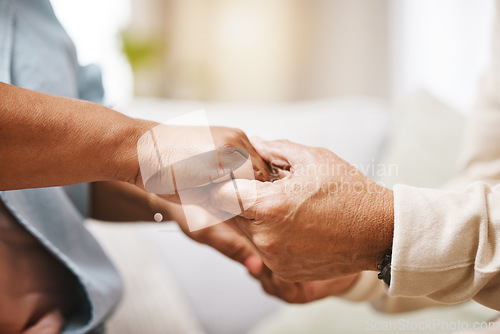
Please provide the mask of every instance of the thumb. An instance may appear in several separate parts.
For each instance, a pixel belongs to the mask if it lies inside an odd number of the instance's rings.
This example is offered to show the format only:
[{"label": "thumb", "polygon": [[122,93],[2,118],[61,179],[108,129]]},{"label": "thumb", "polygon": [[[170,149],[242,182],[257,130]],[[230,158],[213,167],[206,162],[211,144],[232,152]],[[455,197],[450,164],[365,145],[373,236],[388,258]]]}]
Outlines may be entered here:
[{"label": "thumb", "polygon": [[210,192],[210,203],[214,208],[228,212],[249,219],[256,219],[261,211],[261,205],[259,199],[263,194],[267,193],[272,185],[272,183],[241,179],[231,179],[233,180],[218,184],[213,187]]}]

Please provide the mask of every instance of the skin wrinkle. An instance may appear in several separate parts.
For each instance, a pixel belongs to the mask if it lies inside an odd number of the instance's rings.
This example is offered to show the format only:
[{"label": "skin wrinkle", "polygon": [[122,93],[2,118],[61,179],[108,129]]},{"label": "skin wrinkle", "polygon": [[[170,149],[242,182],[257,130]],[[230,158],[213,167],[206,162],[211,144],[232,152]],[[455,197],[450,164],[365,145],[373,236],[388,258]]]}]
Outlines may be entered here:
[{"label": "skin wrinkle", "polygon": [[[324,280],[364,270],[375,270],[377,261],[383,259],[381,253],[392,245],[392,212],[385,207],[386,200],[392,197],[392,192],[376,184],[349,164],[325,149],[310,148],[286,141],[254,143],[257,150],[266,161],[282,161],[285,156],[289,161],[277,167],[291,166],[289,175],[267,186],[265,195],[259,192],[260,198],[253,209],[244,216],[254,220],[239,224],[253,239],[254,243],[263,255],[264,261],[277,277],[287,281]],[[325,171],[320,169],[325,164],[331,167]],[[384,241],[376,241],[379,237]],[[385,223],[379,224],[379,220]]]},{"label": "skin wrinkle", "polygon": [[[315,181],[315,190],[308,190],[308,197],[304,198],[300,203],[293,202],[295,209],[287,212],[283,218],[284,221],[291,221],[295,220],[296,212],[303,210],[307,211],[306,216],[313,216],[315,213],[315,206],[320,201],[326,201],[325,194],[328,194],[328,191],[325,191],[325,187]],[[293,253],[293,249],[300,249],[304,252],[311,254],[314,257],[317,245],[309,245],[306,243],[296,243],[289,245],[289,247],[282,252],[287,253]],[[318,258],[315,267],[309,271],[312,277],[316,271],[324,268],[330,268],[332,265],[328,259],[324,259]],[[340,264],[347,264],[351,265],[356,262],[357,255],[353,254],[353,257],[347,257],[346,260],[340,262]],[[288,270],[292,272],[302,266],[299,264],[288,266]],[[297,192],[297,190],[290,190],[290,188],[285,191],[285,194],[289,197],[293,197],[293,193]],[[305,220],[305,230],[312,229],[314,228],[314,224],[309,224]],[[293,189],[301,189],[304,187],[300,184],[292,183]],[[282,256],[280,254],[275,252],[273,255],[279,260]],[[327,222],[326,227],[331,226],[328,223],[329,219],[326,219]],[[274,232],[278,235],[281,234],[279,230]],[[297,281],[300,279],[292,279],[289,281]],[[275,265],[280,265],[278,260]],[[326,243],[331,241],[327,238]],[[287,227],[283,226],[283,230]],[[329,231],[325,228],[325,232]]]},{"label": "skin wrinkle", "polygon": [[217,156],[219,165],[219,170],[217,170],[218,176],[218,178],[222,177],[224,175],[224,171],[222,163],[221,154],[219,149],[217,149],[216,152],[217,152]]},{"label": "skin wrinkle", "polygon": [[241,212],[243,212],[245,211],[240,194],[233,172],[231,170],[230,175],[231,179],[235,190],[238,202]]},{"label": "skin wrinkle", "polygon": [[[105,131],[101,131],[100,125],[89,120],[94,116],[87,112],[86,103],[75,100],[61,98],[34,92],[3,84],[0,90],[7,95],[7,99],[2,99],[0,106],[2,110],[2,123],[8,122],[9,126],[4,134],[5,144],[15,150],[17,154],[7,153],[8,160],[18,166],[11,170],[4,165],[3,169],[11,173],[4,173],[5,179],[11,182],[24,180],[39,184],[45,182],[44,186],[68,184],[67,175],[74,169],[79,172],[81,176],[80,182],[88,181],[101,166],[110,165],[106,162],[114,155],[114,149],[102,147],[110,143],[107,139],[117,133],[108,133],[113,129],[113,124],[117,117],[109,117],[109,113],[103,113],[104,118],[111,121]],[[91,157],[78,165],[73,157],[77,152]],[[80,125],[85,116],[79,116],[75,109],[80,109],[82,113],[90,116],[84,127]],[[11,107],[5,107],[4,101],[20,101]],[[34,162],[42,160],[45,165],[33,163],[26,164],[27,159]],[[61,173],[61,163],[65,163],[68,167]],[[104,107],[96,106],[96,116]],[[25,173],[28,177],[14,177],[21,173]],[[61,105],[57,107],[55,101],[61,99]],[[99,132],[100,142],[96,138],[95,132]],[[53,159],[49,160],[53,152],[57,152]],[[99,159],[99,163],[93,164],[89,162]],[[32,100],[27,99],[24,95],[30,95]],[[18,127],[23,131],[15,131]],[[33,187],[27,184],[23,187]],[[129,120],[123,116],[122,120]],[[86,137],[85,141],[80,137]]]}]

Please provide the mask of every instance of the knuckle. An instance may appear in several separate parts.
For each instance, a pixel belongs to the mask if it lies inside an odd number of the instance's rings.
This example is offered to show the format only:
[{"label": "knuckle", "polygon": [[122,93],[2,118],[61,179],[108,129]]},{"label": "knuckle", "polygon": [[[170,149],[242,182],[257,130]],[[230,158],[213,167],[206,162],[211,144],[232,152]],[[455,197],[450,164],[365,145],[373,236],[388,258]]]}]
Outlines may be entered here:
[{"label": "knuckle", "polygon": [[221,147],[233,147],[237,144],[242,145],[239,143],[243,142],[248,141],[248,140],[245,133],[241,129],[235,128],[225,128],[221,137],[222,141],[221,143]]},{"label": "knuckle", "polygon": [[280,280],[286,283],[292,283],[294,282],[290,279],[290,275],[287,269],[280,266],[276,266],[276,267],[272,269],[270,268],[277,277],[279,277]]},{"label": "knuckle", "polygon": [[262,289],[268,294],[270,295],[279,297],[273,289],[267,285],[262,282],[261,283]]},{"label": "knuckle", "polygon": [[245,137],[246,139],[246,135],[244,131],[238,128],[235,128],[235,130],[236,134],[237,134],[241,137]]},{"label": "knuckle", "polygon": [[277,273],[282,280],[289,283],[295,283],[303,281],[305,281],[304,277],[298,272],[297,273],[297,269],[290,269],[290,263],[288,262],[283,262],[278,265],[278,267],[282,269],[278,272]]},{"label": "knuckle", "polygon": [[269,255],[273,255],[273,257],[279,253],[279,243],[276,243],[273,239],[273,238],[268,237],[261,234],[257,234],[254,238],[254,242],[257,247],[265,254]]},{"label": "knuckle", "polygon": [[285,291],[282,292],[282,299],[286,302],[292,304],[303,304],[307,302],[307,301],[302,294],[297,288],[293,289],[289,289]]}]

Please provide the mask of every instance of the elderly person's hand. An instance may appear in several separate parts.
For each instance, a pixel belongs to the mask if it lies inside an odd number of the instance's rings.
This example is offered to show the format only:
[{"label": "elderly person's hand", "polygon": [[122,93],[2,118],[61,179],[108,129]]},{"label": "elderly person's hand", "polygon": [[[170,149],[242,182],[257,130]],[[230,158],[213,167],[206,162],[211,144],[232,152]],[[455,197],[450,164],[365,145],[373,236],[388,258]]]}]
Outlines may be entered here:
[{"label": "elderly person's hand", "polygon": [[175,203],[165,202],[165,208],[169,213],[169,217],[177,222],[184,233],[193,240],[211,247],[228,257],[244,265],[252,276],[260,281],[264,291],[289,303],[302,304],[333,296],[338,296],[348,291],[359,278],[359,274],[354,274],[329,280],[292,283],[278,278],[270,269],[265,266],[259,253],[239,228],[231,221],[221,223],[193,232],[189,231],[184,211],[196,210],[197,217],[207,225],[211,225],[211,220],[218,220],[200,207],[193,206],[183,207]]},{"label": "elderly person's hand", "polygon": [[248,239],[234,223],[230,221],[222,223],[200,230],[193,232],[189,231],[183,210],[197,210],[198,219],[206,221],[205,224],[210,225],[210,220],[216,219],[207,212],[198,207],[192,206],[182,208],[178,204],[166,202],[164,207],[168,210],[171,219],[175,220],[186,235],[195,241],[209,246],[217,250],[226,256],[244,265],[252,276],[259,280],[264,290],[269,294],[277,297],[289,303],[306,303],[328,297],[341,295],[354,285],[360,274],[354,274],[329,280],[294,283],[283,281],[264,265],[260,255],[252,244]]},{"label": "elderly person's hand", "polygon": [[[332,279],[319,281],[295,282],[291,282],[285,281],[279,278],[265,266],[260,270],[254,269],[257,275],[253,274],[260,282],[264,290],[269,294],[277,297],[289,303],[302,304],[311,302],[325,298],[330,297],[340,296],[345,293],[354,286],[359,277],[359,273],[344,276]],[[247,260],[247,267],[255,268],[259,268],[259,262],[253,263],[254,259]]]},{"label": "elderly person's hand", "polygon": [[209,225],[211,220],[218,220],[201,208],[192,206],[182,208],[178,204],[167,202],[165,204],[171,219],[176,221],[184,233],[193,240],[211,247],[228,257],[240,263],[246,267],[249,273],[261,283],[263,289],[269,294],[289,303],[302,304],[333,296],[338,296],[344,293],[352,287],[359,277],[359,273],[328,280],[292,283],[278,278],[270,269],[265,266],[259,253],[248,239],[232,221],[225,222],[193,232],[189,231],[183,210],[196,210],[198,219],[205,220],[204,224]]},{"label": "elderly person's hand", "polygon": [[[243,180],[237,180],[239,194],[247,210],[234,220],[246,234],[260,252],[265,264],[280,278],[292,282],[323,280],[355,273],[365,270],[375,270],[392,244],[393,226],[393,196],[391,191],[375,183],[352,166],[328,150],[319,148],[312,148],[285,141],[268,142],[254,141],[254,146],[263,159],[282,170],[282,178],[273,183]],[[211,193],[213,204],[224,210],[231,210],[227,204],[232,185],[226,182],[213,189]]]}]

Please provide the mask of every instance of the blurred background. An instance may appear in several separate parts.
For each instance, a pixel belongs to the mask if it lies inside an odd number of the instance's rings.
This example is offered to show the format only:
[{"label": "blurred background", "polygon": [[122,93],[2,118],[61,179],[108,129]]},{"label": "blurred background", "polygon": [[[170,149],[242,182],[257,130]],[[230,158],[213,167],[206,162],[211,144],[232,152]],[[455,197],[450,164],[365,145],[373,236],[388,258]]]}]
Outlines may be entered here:
[{"label": "blurred background", "polygon": [[[294,0],[255,1],[243,0],[145,0],[73,1],[53,0],[57,14],[76,42],[82,63],[97,63],[104,69],[109,101],[114,104],[131,97],[132,90],[136,95],[190,99],[270,102],[357,95],[372,96],[391,101],[396,101],[415,88],[424,88],[444,101],[464,111],[469,109],[474,98],[477,79],[488,63],[493,7],[493,0],[314,0],[310,1]],[[135,77],[133,90],[131,68]]]},{"label": "blurred background", "polygon": [[[114,0],[52,0],[56,13],[76,44],[82,64],[96,63],[102,68],[108,104],[129,115],[163,121],[180,114],[206,108],[211,124],[240,127],[249,134],[269,138],[288,138],[305,144],[329,148],[386,186],[403,183],[426,187],[440,187],[453,177],[459,155],[465,119],[473,108],[479,79],[488,67],[494,11],[494,0]],[[127,289],[122,303],[108,325],[109,333],[255,333],[366,333],[366,321],[384,321],[441,319],[445,321],[488,321],[497,313],[473,303],[433,309],[402,315],[385,315],[364,304],[355,304],[332,298],[309,305],[290,306],[266,296],[241,266],[222,257],[214,251],[187,239],[173,223],[161,228],[153,224],[126,225],[89,222],[89,227],[106,248],[124,276]],[[455,331],[445,328],[432,333],[447,333]]]}]

